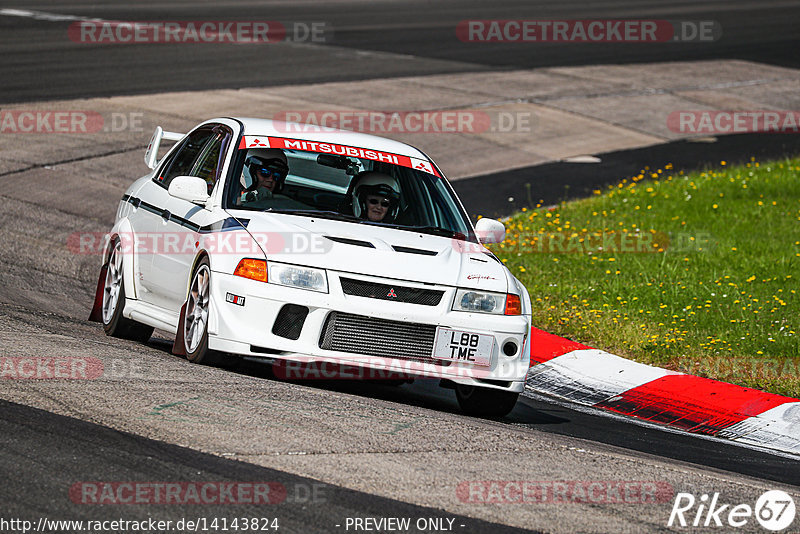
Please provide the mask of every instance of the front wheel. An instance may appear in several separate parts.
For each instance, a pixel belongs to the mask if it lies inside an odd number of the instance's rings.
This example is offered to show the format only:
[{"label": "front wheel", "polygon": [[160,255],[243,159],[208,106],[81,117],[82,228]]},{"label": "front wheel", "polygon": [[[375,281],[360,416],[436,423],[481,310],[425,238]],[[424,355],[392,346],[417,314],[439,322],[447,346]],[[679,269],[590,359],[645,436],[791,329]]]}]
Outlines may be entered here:
[{"label": "front wheel", "polygon": [[120,241],[115,240],[107,265],[103,290],[101,313],[104,331],[110,336],[144,342],[148,341],[153,332],[154,328],[123,317],[125,302],[125,294],[123,270],[123,255]]},{"label": "front wheel", "polygon": [[456,395],[459,405],[463,412],[469,415],[481,417],[503,417],[512,411],[519,397],[519,393],[498,390],[466,385],[456,384]]},{"label": "front wheel", "polygon": [[204,257],[199,263],[193,275],[185,310],[183,324],[179,326],[183,331],[183,340],[186,357],[191,362],[201,364],[213,364],[218,362],[218,355],[208,349],[208,321],[210,306],[210,280],[211,274],[208,259]]}]

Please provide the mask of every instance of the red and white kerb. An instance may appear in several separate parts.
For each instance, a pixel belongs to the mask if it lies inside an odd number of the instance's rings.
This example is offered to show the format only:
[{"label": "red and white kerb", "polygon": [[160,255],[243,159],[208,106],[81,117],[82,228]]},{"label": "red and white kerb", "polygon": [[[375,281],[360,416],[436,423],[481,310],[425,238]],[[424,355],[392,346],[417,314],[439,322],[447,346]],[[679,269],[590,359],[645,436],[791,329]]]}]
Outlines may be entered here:
[{"label": "red and white kerb", "polygon": [[650,366],[630,360],[532,328],[531,339],[531,365],[526,382],[526,389],[673,428],[691,433],[701,434],[796,454],[800,453],[800,400],[727,383]]},{"label": "red and white kerb", "polygon": [[264,136],[243,136],[238,149],[263,148],[274,148],[315,152],[353,157],[388,163],[422,171],[435,176],[440,176],[431,162],[422,159],[365,148],[323,142]]}]

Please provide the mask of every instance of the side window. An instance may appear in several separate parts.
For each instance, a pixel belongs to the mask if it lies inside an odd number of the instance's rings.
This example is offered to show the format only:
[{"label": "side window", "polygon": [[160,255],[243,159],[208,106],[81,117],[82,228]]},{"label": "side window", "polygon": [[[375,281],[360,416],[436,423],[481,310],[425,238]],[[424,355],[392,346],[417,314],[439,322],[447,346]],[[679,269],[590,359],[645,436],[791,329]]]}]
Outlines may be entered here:
[{"label": "side window", "polygon": [[211,193],[218,178],[222,167],[220,159],[220,155],[222,151],[223,143],[226,138],[226,134],[219,130],[205,146],[195,163],[191,175],[199,177],[205,180],[208,186],[208,192]]},{"label": "side window", "polygon": [[210,128],[202,128],[194,132],[187,137],[171,158],[162,168],[160,173],[154,180],[167,189],[171,180],[175,177],[181,175],[190,175],[194,167],[195,161],[208,141],[217,134]]}]

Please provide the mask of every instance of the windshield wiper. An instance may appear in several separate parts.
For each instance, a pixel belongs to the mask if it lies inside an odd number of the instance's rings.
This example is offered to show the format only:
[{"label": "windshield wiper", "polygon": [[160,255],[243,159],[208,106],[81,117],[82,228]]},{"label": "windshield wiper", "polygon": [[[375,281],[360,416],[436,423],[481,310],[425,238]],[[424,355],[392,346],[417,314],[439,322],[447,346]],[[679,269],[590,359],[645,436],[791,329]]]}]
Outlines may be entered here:
[{"label": "windshield wiper", "polygon": [[465,239],[464,235],[460,232],[449,229],[436,226],[412,226],[393,224],[387,224],[386,226],[393,228],[410,231],[424,233],[428,234],[461,239]]},{"label": "windshield wiper", "polygon": [[458,233],[450,229],[434,226],[415,226],[410,228],[418,232],[449,237],[454,237]]},{"label": "windshield wiper", "polygon": [[315,210],[278,210],[270,209],[266,212],[273,213],[287,214],[311,217],[318,217],[336,220],[349,221],[367,224],[374,226],[385,227],[440,236],[465,240],[468,238],[462,233],[446,228],[435,226],[412,226],[374,222],[354,216],[333,211]]},{"label": "windshield wiper", "polygon": [[312,217],[317,217],[336,220],[351,221],[360,221],[362,220],[354,216],[333,211],[313,210],[275,210],[271,209],[266,212],[273,213],[287,214]]}]

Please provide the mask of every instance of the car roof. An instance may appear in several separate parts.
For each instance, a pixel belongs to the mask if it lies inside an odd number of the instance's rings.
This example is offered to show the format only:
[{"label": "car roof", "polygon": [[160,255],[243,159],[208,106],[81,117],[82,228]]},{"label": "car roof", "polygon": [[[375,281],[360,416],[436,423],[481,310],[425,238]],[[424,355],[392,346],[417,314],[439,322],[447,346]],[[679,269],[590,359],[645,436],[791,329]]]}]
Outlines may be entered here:
[{"label": "car roof", "polygon": [[267,119],[235,117],[244,125],[244,135],[259,135],[312,141],[372,149],[412,157],[428,159],[421,151],[405,143],[373,135],[313,125]]}]

